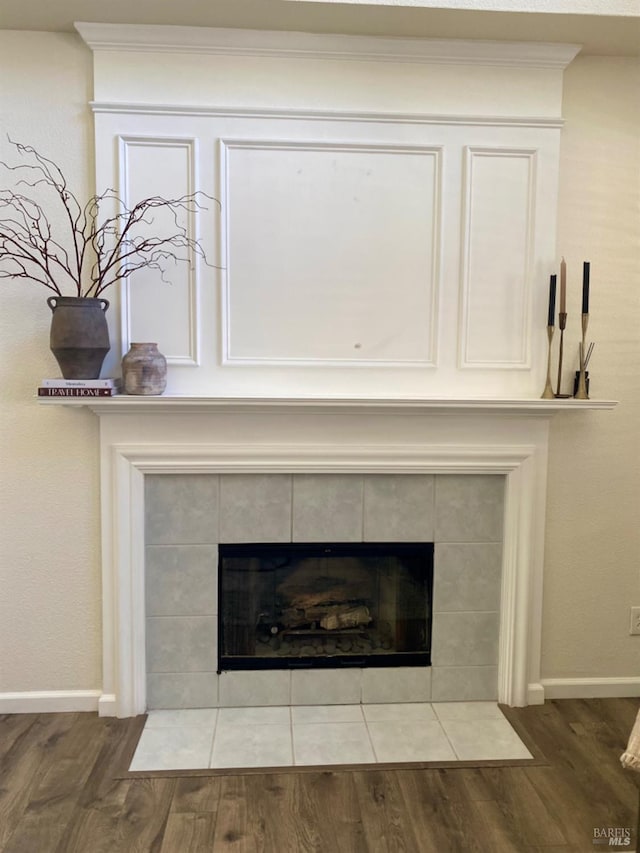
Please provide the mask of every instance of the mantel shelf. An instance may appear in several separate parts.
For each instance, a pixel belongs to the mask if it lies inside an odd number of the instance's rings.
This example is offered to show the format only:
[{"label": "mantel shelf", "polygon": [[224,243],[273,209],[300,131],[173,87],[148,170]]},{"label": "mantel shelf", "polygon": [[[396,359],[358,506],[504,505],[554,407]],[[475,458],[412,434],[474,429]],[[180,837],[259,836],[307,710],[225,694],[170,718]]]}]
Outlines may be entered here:
[{"label": "mantel shelf", "polygon": [[438,412],[465,410],[471,413],[497,412],[516,415],[548,415],[560,412],[595,410],[612,410],[618,405],[617,401],[601,400],[502,398],[343,398],[229,397],[179,396],[135,396],[120,395],[110,398],[39,398],[38,402],[43,405],[87,407],[99,415],[153,414],[158,413],[184,414],[225,412],[234,413],[240,412],[261,413],[289,411],[323,413],[349,412],[356,413]]}]

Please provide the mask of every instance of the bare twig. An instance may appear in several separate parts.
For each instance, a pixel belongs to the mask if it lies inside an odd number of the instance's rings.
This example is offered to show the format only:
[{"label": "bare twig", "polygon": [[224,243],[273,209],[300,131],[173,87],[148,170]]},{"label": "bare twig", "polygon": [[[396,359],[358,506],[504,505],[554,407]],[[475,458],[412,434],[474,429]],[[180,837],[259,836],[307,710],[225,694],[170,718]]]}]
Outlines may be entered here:
[{"label": "bare twig", "polygon": [[[146,268],[158,270],[163,281],[168,263],[187,263],[190,268],[197,257],[212,268],[199,241],[190,237],[182,221],[205,209],[204,201],[219,202],[201,191],[170,200],[157,196],[141,200],[129,209],[112,188],[94,195],[82,206],[72,192],[60,167],[33,148],[8,140],[28,162],[13,166],[0,160],[0,166],[15,177],[15,185],[53,194],[65,224],[62,238],[55,237],[43,204],[21,191],[0,189],[0,278],[32,280],[61,295],[71,286],[76,296],[98,296],[117,282],[128,279],[135,271]],[[166,212],[172,220],[172,227],[150,237],[155,212]],[[104,207],[118,212],[101,217]]]}]

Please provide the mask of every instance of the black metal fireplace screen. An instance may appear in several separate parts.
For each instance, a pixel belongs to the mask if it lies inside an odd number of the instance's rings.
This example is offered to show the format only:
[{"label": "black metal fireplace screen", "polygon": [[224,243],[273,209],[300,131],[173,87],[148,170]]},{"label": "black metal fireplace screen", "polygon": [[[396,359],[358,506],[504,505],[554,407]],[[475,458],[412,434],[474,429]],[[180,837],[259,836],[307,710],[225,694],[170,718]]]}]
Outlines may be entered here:
[{"label": "black metal fireplace screen", "polygon": [[219,549],[219,671],[354,666],[413,666],[430,664],[433,569],[433,543],[300,543],[286,544],[220,544]]}]

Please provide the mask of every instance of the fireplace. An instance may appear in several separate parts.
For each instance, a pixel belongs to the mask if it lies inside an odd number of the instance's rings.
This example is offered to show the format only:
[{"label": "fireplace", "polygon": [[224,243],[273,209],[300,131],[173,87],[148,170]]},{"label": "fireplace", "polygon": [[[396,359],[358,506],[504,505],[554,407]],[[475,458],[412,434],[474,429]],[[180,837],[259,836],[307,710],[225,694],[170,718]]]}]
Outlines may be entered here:
[{"label": "fireplace", "polygon": [[219,671],[300,668],[423,666],[430,664],[433,563],[433,543],[401,543],[268,543],[224,544],[219,546]]},{"label": "fireplace", "polygon": [[[90,403],[100,417],[103,551],[104,680],[99,713],[129,717],[150,708],[406,701],[449,701],[491,698],[515,706],[544,701],[540,672],[543,547],[548,430],[551,414],[562,409],[611,408],[611,403],[532,400],[437,401],[140,399],[126,397]],[[218,672],[218,543],[376,541],[434,541],[434,602],[431,666]],[[145,596],[145,585],[156,571],[158,578],[206,579],[197,596],[189,582],[191,611],[184,613],[187,600],[163,584],[167,607]],[[476,583],[463,583],[466,598],[453,613],[447,600],[455,586],[440,584],[452,567],[467,573]],[[481,601],[488,591],[484,572],[474,571],[474,566],[492,567],[491,601]],[[493,501],[475,491],[475,485],[493,483]],[[176,536],[168,540],[167,507],[171,508]],[[153,483],[157,514],[145,493]],[[455,519],[464,525],[457,536],[450,526]],[[176,486],[191,502],[176,501]],[[433,507],[429,532],[425,502]],[[332,525],[322,510],[332,508]],[[492,531],[480,542],[479,530]]]},{"label": "fireplace", "polygon": [[[122,187],[126,198],[203,191],[224,201],[187,224],[221,269],[190,265],[173,287],[161,290],[143,279],[112,306],[112,368],[138,333],[162,341],[171,365],[166,397],[93,400],[89,405],[100,417],[102,544],[103,676],[100,714],[127,716],[155,707],[236,706],[241,685],[247,705],[334,702],[441,701],[490,697],[514,706],[541,701],[542,579],[549,423],[554,412],[614,406],[593,401],[539,400],[547,357],[545,277],[554,259],[563,69],[577,51],[576,46],[358,38],[323,34],[118,27],[82,24],[78,29],[95,54],[96,175],[102,185]],[[435,541],[431,666],[218,672],[218,566],[219,543],[244,543],[259,542]],[[447,509],[440,492],[472,488],[487,476],[501,479],[499,523],[483,536],[457,493]],[[158,501],[166,487],[178,526],[171,542],[161,516],[149,518],[146,491],[154,478]],[[387,529],[408,518],[407,507],[435,506],[433,531]],[[176,477],[202,476],[202,494],[187,511],[175,497]],[[300,500],[317,476],[345,476],[341,494]],[[253,503],[247,502],[246,480],[275,477]],[[170,584],[185,577],[201,585],[177,594]],[[361,248],[393,243],[397,254],[363,252]],[[401,477],[385,494],[372,479]],[[454,539],[447,526],[454,514],[465,524]],[[267,295],[282,311],[256,311]],[[462,575],[457,611],[448,597]],[[154,74],[122,73],[124,67],[153,68]],[[319,510],[337,507],[332,527]],[[420,500],[401,496],[420,484]],[[434,503],[425,485],[435,477]],[[484,582],[486,565],[492,567],[489,589]],[[387,511],[392,496],[401,508]]]},{"label": "fireplace", "polygon": [[495,700],[498,696],[498,654],[501,599],[505,479],[501,475],[344,472],[149,474],[145,476],[145,639],[146,701],[148,709],[239,705],[373,702],[472,699]]}]

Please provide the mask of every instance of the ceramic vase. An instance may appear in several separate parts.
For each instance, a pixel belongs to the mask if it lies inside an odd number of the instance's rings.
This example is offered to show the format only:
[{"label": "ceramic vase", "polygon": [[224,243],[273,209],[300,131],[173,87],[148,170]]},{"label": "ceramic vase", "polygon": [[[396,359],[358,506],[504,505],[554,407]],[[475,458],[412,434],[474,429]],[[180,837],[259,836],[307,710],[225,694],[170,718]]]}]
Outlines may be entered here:
[{"label": "ceramic vase", "polygon": [[167,365],[165,357],[159,352],[157,343],[145,342],[131,343],[129,350],[122,360],[123,393],[130,395],[161,395],[166,388],[167,374]]},{"label": "ceramic vase", "polygon": [[98,379],[104,359],[110,348],[109,333],[105,313],[109,305],[108,301],[101,298],[52,296],[46,300],[53,313],[50,334],[50,346],[65,379]]}]

